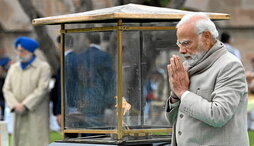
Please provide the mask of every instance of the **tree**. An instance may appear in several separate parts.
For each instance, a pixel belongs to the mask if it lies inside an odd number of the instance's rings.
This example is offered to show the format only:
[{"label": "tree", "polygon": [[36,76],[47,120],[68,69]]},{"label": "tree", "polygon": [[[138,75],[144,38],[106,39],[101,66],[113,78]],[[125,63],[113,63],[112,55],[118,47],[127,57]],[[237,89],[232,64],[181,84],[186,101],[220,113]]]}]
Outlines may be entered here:
[{"label": "tree", "polygon": [[[33,27],[35,32],[37,36],[37,40],[39,41],[40,45],[40,49],[44,54],[48,61],[52,69],[52,72],[55,74],[59,65],[59,62],[56,51],[56,47],[54,43],[50,37],[47,31],[46,26],[36,26],[34,27]],[[40,13],[33,5],[31,0],[18,0],[20,4],[24,11],[30,19],[31,21],[34,19],[43,17]]]}]

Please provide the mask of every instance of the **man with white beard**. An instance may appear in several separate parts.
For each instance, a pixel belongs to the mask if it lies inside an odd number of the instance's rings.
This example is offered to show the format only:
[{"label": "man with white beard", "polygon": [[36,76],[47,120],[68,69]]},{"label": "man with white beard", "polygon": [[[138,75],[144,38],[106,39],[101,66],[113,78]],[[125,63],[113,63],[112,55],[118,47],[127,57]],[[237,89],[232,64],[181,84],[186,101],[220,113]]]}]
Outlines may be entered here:
[{"label": "man with white beard", "polygon": [[183,64],[179,56],[173,55],[169,62],[170,64],[167,66],[170,86],[172,91],[170,96],[166,103],[166,115],[173,128],[172,141],[172,146],[186,146],[207,145],[240,146],[248,146],[249,142],[247,130],[247,86],[245,76],[245,71],[241,62],[237,58],[227,51],[223,43],[216,39],[218,36],[218,32],[214,23],[210,20],[208,16],[203,13],[192,13],[184,16],[177,25],[177,44],[179,47],[179,51],[183,56],[184,60]]},{"label": "man with white beard", "polygon": [[39,47],[39,43],[35,40],[27,37],[19,37],[15,40],[14,45],[18,55],[19,61],[11,65],[8,71],[6,79],[3,87],[4,97],[8,106],[13,114],[13,129],[12,146],[44,146],[48,145],[49,141],[49,101],[48,94],[49,88],[48,88],[50,77],[50,67],[48,63],[41,60],[35,55],[35,50]]}]

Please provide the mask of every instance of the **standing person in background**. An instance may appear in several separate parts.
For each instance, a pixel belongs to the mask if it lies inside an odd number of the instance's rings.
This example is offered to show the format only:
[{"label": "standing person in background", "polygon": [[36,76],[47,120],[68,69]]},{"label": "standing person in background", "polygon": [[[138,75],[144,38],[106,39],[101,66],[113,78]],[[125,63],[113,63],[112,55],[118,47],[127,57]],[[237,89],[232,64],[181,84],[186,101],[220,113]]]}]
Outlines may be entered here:
[{"label": "standing person in background", "polygon": [[[77,75],[78,77],[77,70],[77,54],[74,52],[73,47],[73,43],[74,41],[71,35],[65,35],[65,48],[64,52],[65,58],[64,60],[65,62],[64,70],[65,74],[64,79],[65,77],[65,88],[66,92],[65,93],[66,105],[67,113],[77,112],[76,106],[77,82]],[[53,103],[53,114],[57,117],[57,121],[60,126],[61,122],[61,117],[62,119],[61,112],[61,79],[60,68],[58,68],[58,70],[55,76],[54,75],[55,81],[55,85],[51,92],[51,96]],[[57,41],[57,51],[59,54],[60,46],[60,42],[61,37],[59,36],[58,36],[56,41]]]},{"label": "standing person in background", "polygon": [[152,106],[151,108],[152,101],[159,99],[155,96],[154,92],[158,89],[158,82],[157,82],[159,77],[159,73],[157,72],[153,72],[145,83],[144,86],[143,90],[143,94],[146,100],[145,108],[144,113],[145,119],[149,120],[151,116],[152,112],[151,111]]},{"label": "standing person in background", "polygon": [[[249,79],[251,78],[252,79],[254,78],[254,58],[251,58],[250,61],[252,67],[251,71],[247,71],[246,73],[246,77]],[[249,93],[254,94],[254,80],[253,80],[246,80],[250,82],[248,82]]]},{"label": "standing person in background", "polygon": [[104,113],[107,108],[111,109],[115,104],[115,99],[116,91],[115,73],[113,69],[113,64],[111,55],[108,52],[102,51],[100,44],[100,34],[89,34],[88,36],[89,48],[82,52],[78,56],[78,65],[79,69],[78,76],[80,84],[79,89],[79,95],[81,103],[79,107],[82,112],[85,116],[84,120],[87,123],[82,126],[90,127],[94,127],[105,126],[105,117]]},{"label": "standing person in background", "polygon": [[[53,105],[53,115],[56,116],[58,125],[60,126],[61,124],[61,85],[60,78],[61,80],[60,73],[60,66],[59,66],[56,73],[54,74],[52,78],[55,80],[54,86],[51,91],[50,93],[50,97],[52,101]],[[60,53],[60,39],[61,39],[59,35],[56,40],[57,44],[56,51],[59,55]]]},{"label": "standing person in background", "polygon": [[227,32],[223,32],[221,35],[221,42],[223,42],[227,50],[234,55],[240,60],[241,60],[241,58],[240,51],[236,48],[234,48],[231,44],[231,37]]},{"label": "standing person in background", "polygon": [[248,129],[250,130],[254,130],[254,58],[252,58],[251,57],[250,62],[252,66],[252,70],[251,71],[247,71],[246,73],[246,77],[248,85],[249,92],[248,97]]},{"label": "standing person in background", "polygon": [[169,82],[172,92],[166,106],[166,114],[169,121],[173,128],[172,141],[172,146],[184,146],[188,145],[192,146],[203,145],[244,146],[249,146],[249,141],[247,129],[247,108],[248,92],[244,67],[240,60],[227,51],[223,43],[216,39],[219,35],[215,25],[205,13],[191,13],[184,16],[177,25],[177,44],[179,48],[179,52],[183,55],[184,60],[183,64],[179,56],[173,55],[170,59],[170,64],[166,67],[168,68]]},{"label": "standing person in background", "polygon": [[[65,35],[64,58],[64,75],[65,85],[64,83],[65,92],[66,112],[69,113],[73,113],[77,112],[77,108],[76,104],[77,98],[77,75],[78,77],[77,68],[77,55],[73,48],[74,42],[73,37],[70,35]],[[67,92],[70,91],[72,92]],[[60,40],[59,41],[60,43]]]},{"label": "standing person in background", "polygon": [[253,79],[253,73],[249,71],[247,71],[246,74],[246,78],[248,85],[248,111],[247,109],[248,113],[248,130],[254,130],[254,101],[253,86],[254,80],[253,82],[254,77]]},{"label": "standing person in background", "polygon": [[19,61],[11,66],[7,74],[3,90],[5,99],[7,104],[11,110],[14,114],[14,121],[13,146],[47,146],[49,142],[49,100],[48,95],[50,75],[50,67],[47,63],[40,60],[34,53],[34,52],[39,46],[38,42],[30,38],[26,37],[18,37],[15,41],[15,47],[18,52]]},{"label": "standing person in background", "polygon": [[8,70],[11,63],[11,61],[9,57],[5,56],[5,54],[4,49],[0,48],[0,90],[1,88],[0,93],[0,120],[4,120],[4,115],[5,103],[4,96],[2,90],[6,76]]}]

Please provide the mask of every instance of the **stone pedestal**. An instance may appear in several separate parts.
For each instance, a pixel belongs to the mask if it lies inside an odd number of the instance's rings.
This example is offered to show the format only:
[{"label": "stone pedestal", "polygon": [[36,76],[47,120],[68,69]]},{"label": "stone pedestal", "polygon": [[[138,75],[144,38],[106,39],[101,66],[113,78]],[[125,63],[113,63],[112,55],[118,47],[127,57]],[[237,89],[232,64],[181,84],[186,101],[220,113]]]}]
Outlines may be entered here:
[{"label": "stone pedestal", "polygon": [[[121,144],[117,145],[113,144],[93,144],[77,143],[69,143],[59,142],[55,142],[48,145],[49,146],[117,146],[130,145],[128,144]],[[136,144],[132,145],[134,144],[129,144],[132,146],[136,145],[137,146],[172,146],[168,143],[153,143],[149,144],[138,144],[138,145]]]},{"label": "stone pedestal", "polygon": [[8,146],[9,139],[8,138],[7,122],[3,121],[0,121],[0,146]]}]

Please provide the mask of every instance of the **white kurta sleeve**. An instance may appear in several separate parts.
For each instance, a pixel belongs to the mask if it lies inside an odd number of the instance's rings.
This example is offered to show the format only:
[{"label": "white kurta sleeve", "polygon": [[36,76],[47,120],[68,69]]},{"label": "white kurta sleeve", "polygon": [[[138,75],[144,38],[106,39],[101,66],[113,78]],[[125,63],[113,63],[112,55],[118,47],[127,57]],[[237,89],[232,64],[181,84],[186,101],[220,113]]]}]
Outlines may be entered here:
[{"label": "white kurta sleeve", "polygon": [[14,70],[16,69],[12,66],[11,66],[7,74],[4,85],[2,90],[3,90],[5,100],[7,104],[11,111],[12,110],[13,110],[18,103],[17,99],[16,98],[13,93],[13,89],[11,83],[11,79],[14,74],[15,76]]}]

